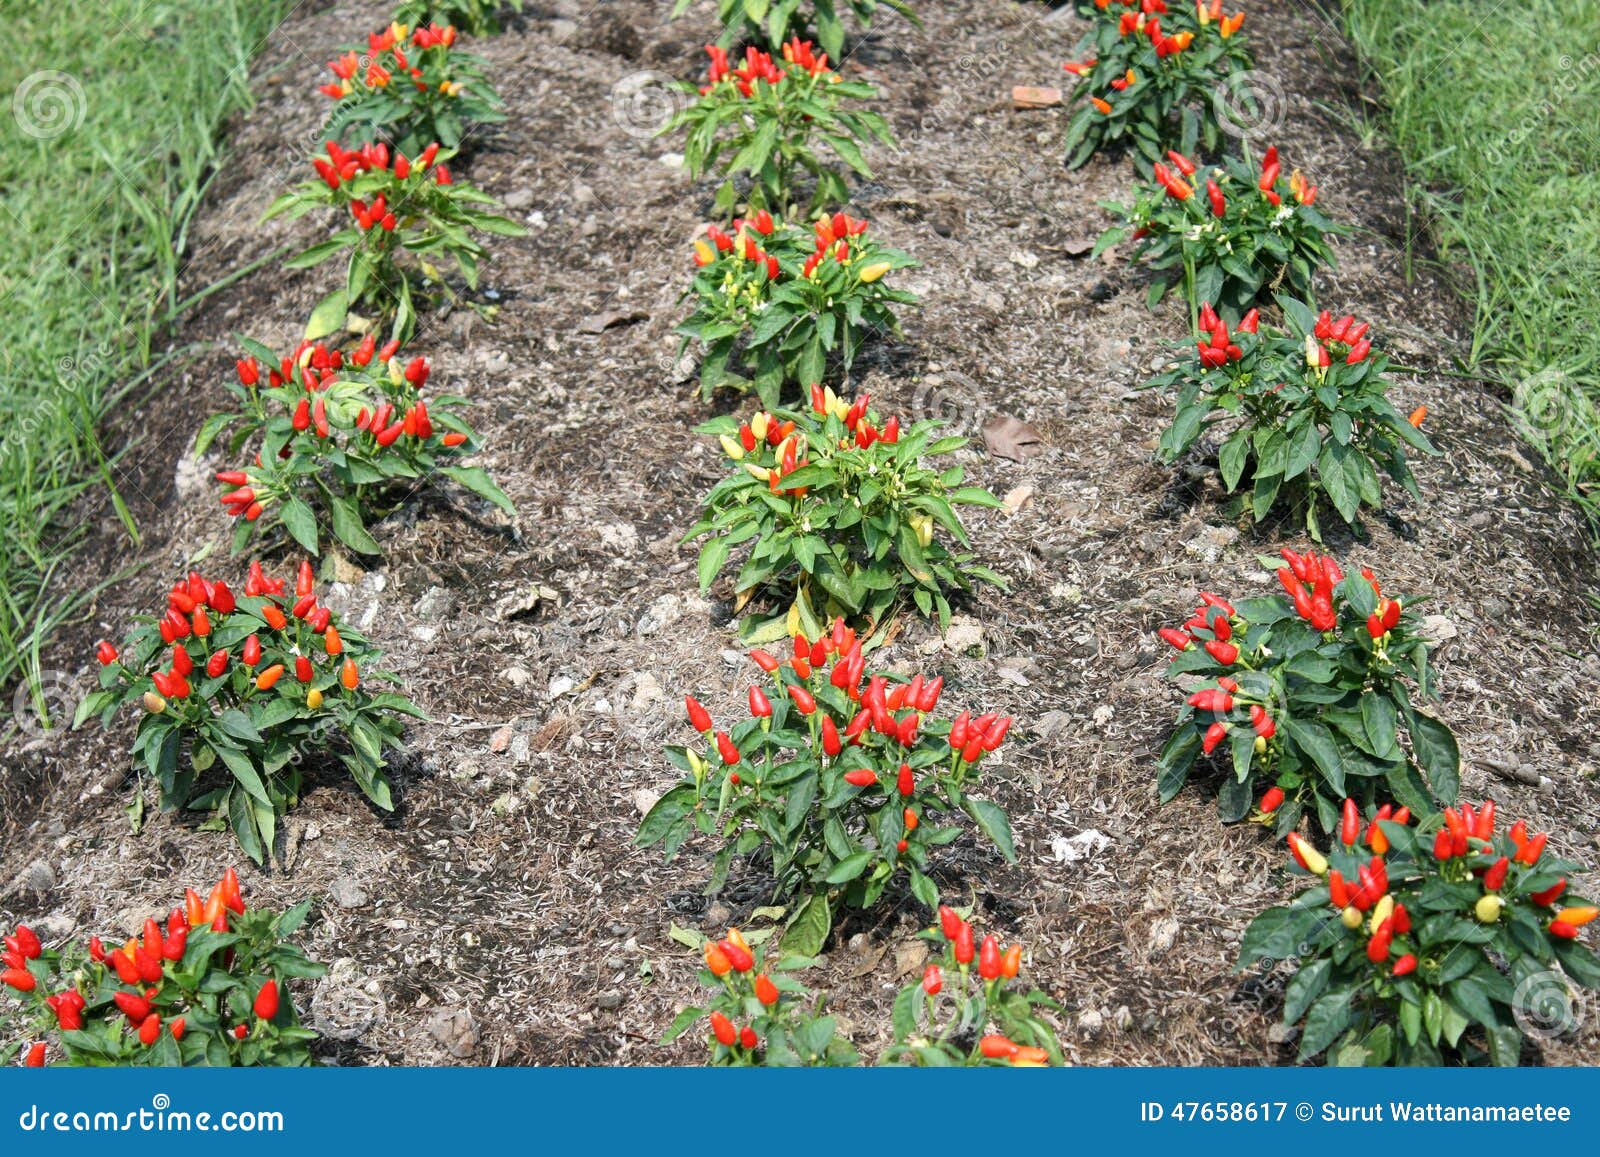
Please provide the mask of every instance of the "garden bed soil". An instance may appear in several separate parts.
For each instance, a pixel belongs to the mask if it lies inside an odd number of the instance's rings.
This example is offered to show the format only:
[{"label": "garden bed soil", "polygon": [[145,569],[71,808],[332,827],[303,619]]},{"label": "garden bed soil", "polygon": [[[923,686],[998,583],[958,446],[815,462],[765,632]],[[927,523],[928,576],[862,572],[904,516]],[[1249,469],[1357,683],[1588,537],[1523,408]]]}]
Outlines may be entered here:
[{"label": "garden bed soil", "polygon": [[[494,239],[484,281],[501,306],[493,325],[465,309],[426,321],[415,348],[434,359],[436,383],[471,398],[488,466],[518,506],[514,521],[456,493],[435,494],[378,528],[385,557],[368,573],[342,564],[333,605],[365,625],[431,720],[410,727],[393,815],[376,813],[333,764],[290,816],[270,871],[241,865],[249,902],[282,907],[317,896],[306,945],[333,973],[299,989],[325,1061],[348,1064],[655,1064],[700,1062],[696,1038],[656,1043],[680,1007],[697,1000],[696,959],[669,931],[743,925],[767,898],[760,873],[738,870],[721,896],[703,896],[711,846],[692,842],[672,864],[631,845],[644,806],[675,778],[659,747],[687,738],[680,698],[692,691],[724,719],[737,715],[754,671],[735,643],[725,585],[697,594],[693,550],[678,541],[724,461],[692,428],[707,416],[672,334],[712,184],[691,182],[653,129],[670,100],[664,80],[700,76],[708,16],[667,24],[663,3],[536,1],[504,36],[476,43],[508,105],[508,124],[476,140],[460,169],[531,227],[526,239]],[[1274,587],[1264,556],[1305,541],[1291,522],[1256,528],[1231,518],[1209,462],[1159,466],[1153,454],[1171,400],[1135,389],[1185,327],[1174,306],[1145,310],[1145,273],[1086,253],[1133,179],[1127,160],[1100,157],[1075,173],[1060,164],[1064,110],[1013,111],[1012,85],[1056,83],[1082,26],[1069,10],[1002,0],[924,3],[921,30],[890,17],[851,50],[848,68],[879,86],[902,147],[875,150],[853,209],[923,264],[898,280],[924,296],[900,340],[875,343],[854,376],[884,412],[945,417],[967,434],[1001,414],[1032,423],[1044,450],[1019,464],[972,447],[953,456],[995,494],[1032,493],[1020,510],[968,516],[977,550],[1012,586],[968,604],[951,643],[911,621],[882,656],[894,669],[944,674],[946,706],[1001,710],[1019,720],[985,784],[1011,814],[1021,861],[1011,867],[974,837],[943,850],[935,876],[952,903],[976,903],[982,927],[1029,946],[1028,974],[1058,1000],[1066,1054],[1074,1063],[1241,1064],[1294,1058],[1273,1030],[1286,971],[1234,973],[1239,938],[1252,915],[1291,892],[1283,848],[1257,827],[1219,825],[1208,784],[1158,806],[1153,761],[1178,706],[1154,630],[1185,618],[1201,587],[1244,596]],[[1405,205],[1398,160],[1358,126],[1373,112],[1346,44],[1310,5],[1255,0],[1248,18],[1283,157],[1319,182],[1328,215],[1353,225],[1323,300],[1370,320],[1401,364],[1400,409],[1426,404],[1441,457],[1416,464],[1424,502],[1405,500],[1330,546],[1443,617],[1439,712],[1462,740],[1465,791],[1551,832],[1555,851],[1594,866],[1600,825],[1596,560],[1585,525],[1508,421],[1502,395],[1453,371],[1469,346],[1464,312]],[[284,272],[274,263],[209,297],[185,319],[175,344],[194,347],[112,431],[118,482],[143,534],[131,553],[108,503],[83,512],[98,531],[73,583],[136,566],[44,655],[66,699],[93,680],[92,641],[120,635],[195,558],[225,571],[228,526],[208,472],[184,460],[199,419],[222,405],[238,332],[289,348],[330,271]],[[134,798],[127,718],[112,729],[13,736],[0,775],[0,921],[29,917],[52,937],[125,928],[242,858],[229,837],[153,807],[136,833],[123,811]],[[256,69],[260,102],[231,126],[233,152],[192,229],[185,289],[197,292],[254,259],[320,237],[323,220],[257,222],[284,184],[302,178],[327,105],[314,89],[338,47],[386,19],[383,3],[303,7],[265,46]],[[917,972],[925,912],[910,901],[846,920],[807,979],[869,1058],[887,1044],[892,996]],[[1590,1016],[1572,1038],[1530,1042],[1528,1060],[1592,1061],[1600,1033]],[[1507,782],[1489,764],[1535,768],[1538,784]],[[1104,846],[1073,861],[1071,838],[1093,830]]]}]

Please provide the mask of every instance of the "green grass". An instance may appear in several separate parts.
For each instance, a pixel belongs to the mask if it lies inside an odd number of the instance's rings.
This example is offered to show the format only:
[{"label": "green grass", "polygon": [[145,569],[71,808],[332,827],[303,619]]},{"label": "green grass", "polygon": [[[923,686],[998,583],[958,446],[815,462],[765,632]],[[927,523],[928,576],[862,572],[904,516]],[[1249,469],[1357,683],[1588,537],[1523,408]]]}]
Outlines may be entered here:
[{"label": "green grass", "polygon": [[[86,533],[68,522],[86,487],[115,487],[116,475],[98,433],[111,408],[136,395],[153,372],[152,352],[175,313],[187,228],[219,156],[218,130],[225,116],[249,101],[247,64],[280,18],[293,6],[288,0],[103,0],[91,6],[50,0],[15,0],[6,7],[8,42],[0,67],[0,310],[7,338],[0,352],[0,688],[22,675],[37,678],[40,648],[52,630],[77,612],[101,576],[71,574],[73,554]],[[130,540],[138,533],[119,498],[117,508]]]},{"label": "green grass", "polygon": [[1343,0],[1343,25],[1382,87],[1389,114],[1385,127],[1406,161],[1413,193],[1447,263],[1472,270],[1477,317],[1471,357],[1474,368],[1507,384],[1513,390],[1512,418],[1591,512],[1600,517],[1600,184],[1600,0],[1522,0],[1498,5],[1477,0]]}]

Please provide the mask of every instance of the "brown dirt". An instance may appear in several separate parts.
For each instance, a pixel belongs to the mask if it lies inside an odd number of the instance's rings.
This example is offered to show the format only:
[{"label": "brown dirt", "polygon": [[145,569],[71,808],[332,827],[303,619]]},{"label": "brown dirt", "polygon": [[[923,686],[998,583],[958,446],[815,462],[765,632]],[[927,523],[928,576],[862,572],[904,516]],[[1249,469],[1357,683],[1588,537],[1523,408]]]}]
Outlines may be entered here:
[{"label": "brown dirt", "polygon": [[[671,922],[715,930],[764,902],[760,879],[738,877],[721,897],[703,897],[709,851],[694,844],[672,865],[632,848],[637,794],[672,782],[659,745],[684,738],[679,698],[692,690],[723,714],[735,711],[749,680],[723,605],[695,594],[692,551],[676,541],[718,470],[718,454],[689,433],[707,412],[675,363],[676,300],[709,193],[661,158],[678,144],[629,129],[647,116],[613,90],[638,72],[697,76],[706,20],[664,24],[659,2],[535,3],[508,35],[479,44],[512,115],[463,167],[535,228],[529,239],[497,242],[484,280],[504,304],[496,325],[462,312],[429,322],[418,343],[447,385],[472,397],[492,469],[521,511],[512,524],[456,497],[431,498],[382,526],[383,566],[343,593],[434,721],[411,727],[395,815],[379,816],[333,774],[294,812],[275,870],[242,873],[256,904],[320,896],[308,947],[337,968],[309,1001],[336,1063],[460,1063],[428,1029],[439,1010],[468,1009],[482,1031],[470,1063],[695,1063],[699,1046],[654,1042],[695,989],[693,958],[667,936]],[[939,411],[969,432],[1001,412],[1036,424],[1048,449],[1022,466],[968,450],[957,457],[994,492],[1035,488],[1024,510],[969,520],[979,551],[1012,581],[1012,592],[968,608],[987,640],[981,658],[949,653],[925,625],[911,625],[886,658],[946,674],[946,703],[1004,710],[1020,720],[992,780],[1017,829],[1017,867],[966,841],[949,849],[938,874],[947,896],[977,899],[987,925],[1032,946],[1031,974],[1061,1001],[1068,1056],[1082,1063],[1241,1064],[1293,1057],[1267,1040],[1283,978],[1234,975],[1236,944],[1251,914],[1287,894],[1281,854],[1256,828],[1219,826],[1203,786],[1157,806],[1152,759],[1176,709],[1151,632],[1187,612],[1200,585],[1247,594],[1272,584],[1256,557],[1296,538],[1292,529],[1232,525],[1207,468],[1157,466],[1152,452],[1169,403],[1132,389],[1183,327],[1175,311],[1145,312],[1140,272],[1074,255],[1109,222],[1099,203],[1126,193],[1128,164],[1102,158],[1073,174],[1060,167],[1061,112],[1011,112],[1010,86],[1054,82],[1079,30],[1069,11],[1002,0],[942,0],[917,32],[891,20],[854,50],[850,66],[881,86],[903,148],[878,151],[855,208],[925,264],[906,279],[927,305],[857,370],[857,386],[911,417]],[[1307,5],[1256,0],[1250,16],[1261,67],[1283,104],[1279,147],[1320,182],[1330,215],[1357,225],[1323,299],[1360,311],[1420,375],[1400,379],[1401,408],[1426,402],[1443,458],[1418,465],[1425,504],[1398,501],[1362,541],[1334,541],[1347,565],[1372,564],[1399,590],[1427,592],[1460,634],[1440,654],[1444,715],[1463,741],[1466,789],[1553,831],[1561,854],[1596,863],[1596,615],[1583,599],[1600,578],[1583,524],[1513,433],[1497,395],[1448,371],[1464,350],[1463,313],[1408,222],[1396,158],[1350,127],[1365,96],[1347,46]],[[230,839],[165,814],[130,832],[127,721],[112,731],[19,738],[0,768],[0,882],[41,861],[59,882],[44,895],[0,891],[0,920],[39,916],[53,935],[120,925],[239,858]],[[107,507],[86,511],[99,545],[84,574],[138,564],[45,659],[87,687],[93,638],[118,634],[191,559],[226,542],[213,489],[179,459],[231,362],[231,333],[289,344],[326,280],[269,267],[206,300],[177,338],[206,345],[115,431],[128,448],[117,473],[145,537],[131,552]],[[300,12],[263,50],[259,105],[233,126],[234,154],[195,226],[187,287],[199,290],[246,262],[317,236],[318,223],[255,223],[313,141],[325,109],[313,89],[336,47],[384,19],[382,3]],[[886,1043],[895,949],[927,918],[910,903],[846,923],[809,983],[824,992],[868,1057]],[[1051,842],[1093,827],[1111,842],[1092,862],[1059,862]],[[1510,757],[1538,768],[1542,790],[1495,780],[1480,761]],[[1547,1062],[1585,1061],[1599,1038],[1592,1017],[1577,1039],[1542,1046]],[[496,603],[542,585],[557,593],[527,617],[497,621]],[[611,308],[648,319],[591,336],[581,321]]]}]

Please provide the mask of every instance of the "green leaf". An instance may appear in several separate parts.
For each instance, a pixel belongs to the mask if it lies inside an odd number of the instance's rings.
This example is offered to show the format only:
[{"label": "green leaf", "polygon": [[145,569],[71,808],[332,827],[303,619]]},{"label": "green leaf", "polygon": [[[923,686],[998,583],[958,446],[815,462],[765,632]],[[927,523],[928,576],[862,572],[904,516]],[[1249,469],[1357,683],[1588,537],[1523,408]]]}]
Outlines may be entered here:
[{"label": "green leaf", "polygon": [[344,545],[361,554],[375,555],[380,553],[380,547],[367,530],[354,500],[347,496],[341,495],[331,498],[329,505],[333,533]]},{"label": "green leaf", "polygon": [[307,323],[304,335],[304,340],[314,342],[342,332],[345,328],[349,305],[346,291],[341,288],[331,292],[321,299],[314,308]]},{"label": "green leaf", "polygon": [[1413,709],[1409,711],[1409,729],[1413,747],[1419,762],[1427,773],[1434,793],[1445,804],[1453,803],[1458,796],[1460,785],[1460,751],[1454,736],[1446,725],[1429,715]]},{"label": "green leaf", "polygon": [[827,897],[824,893],[818,892],[810,895],[796,910],[785,927],[782,944],[785,952],[805,956],[814,956],[820,953],[831,931],[832,917]]},{"label": "green leaf", "polygon": [[1325,778],[1336,797],[1345,795],[1345,768],[1332,734],[1326,726],[1319,722],[1290,717],[1283,722],[1288,735],[1298,748],[1308,756]]},{"label": "green leaf", "polygon": [[515,514],[515,508],[510,499],[482,467],[472,466],[444,466],[439,468],[440,473],[454,480],[476,495],[491,502],[510,514]]},{"label": "green leaf", "polygon": [[298,544],[312,555],[318,555],[318,533],[317,520],[314,512],[305,502],[296,496],[290,495],[284,499],[279,516],[283,524]]},{"label": "green leaf", "polygon": [[1015,863],[1017,859],[1007,813],[1000,806],[989,801],[967,796],[962,799],[962,807],[997,848],[1008,862]]},{"label": "green leaf", "polygon": [[1332,960],[1325,958],[1301,968],[1290,981],[1285,991],[1283,1019],[1286,1024],[1296,1024],[1327,987],[1332,969]]},{"label": "green leaf", "polygon": [[1311,1058],[1327,1049],[1349,1026],[1351,1016],[1350,993],[1341,989],[1324,995],[1313,1004],[1307,1014],[1299,1052],[1300,1059]]},{"label": "green leaf", "polygon": [[859,877],[872,861],[876,853],[870,849],[857,852],[839,861],[825,877],[825,882],[832,884],[846,883]]},{"label": "green leaf", "polygon": [[726,561],[730,548],[728,541],[725,537],[720,536],[708,540],[702,548],[699,558],[697,572],[701,592],[709,589]]}]

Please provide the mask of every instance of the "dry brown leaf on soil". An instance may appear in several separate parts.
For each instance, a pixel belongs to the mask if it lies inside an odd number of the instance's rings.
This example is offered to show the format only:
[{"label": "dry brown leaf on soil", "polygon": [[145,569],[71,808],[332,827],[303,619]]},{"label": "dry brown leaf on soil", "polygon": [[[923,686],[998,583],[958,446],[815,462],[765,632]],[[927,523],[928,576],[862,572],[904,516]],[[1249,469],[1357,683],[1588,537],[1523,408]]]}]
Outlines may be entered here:
[{"label": "dry brown leaf on soil", "polygon": [[1027,86],[1019,85],[1012,88],[1013,107],[1020,110],[1042,109],[1059,106],[1064,98],[1062,92],[1059,88],[1044,86]]},{"label": "dry brown leaf on soil", "polygon": [[579,332],[587,334],[599,334],[609,329],[629,325],[647,320],[649,315],[641,311],[606,311],[588,316],[581,321],[578,327]]},{"label": "dry brown leaf on soil", "polygon": [[1009,415],[997,415],[984,423],[983,436],[986,448],[992,455],[1014,461],[1022,461],[1042,451],[1044,441],[1038,430],[1028,423]]}]

